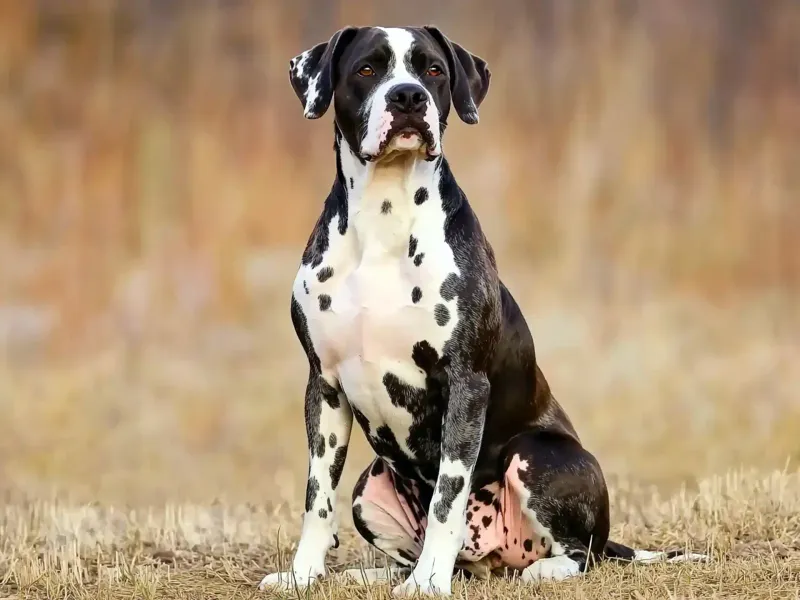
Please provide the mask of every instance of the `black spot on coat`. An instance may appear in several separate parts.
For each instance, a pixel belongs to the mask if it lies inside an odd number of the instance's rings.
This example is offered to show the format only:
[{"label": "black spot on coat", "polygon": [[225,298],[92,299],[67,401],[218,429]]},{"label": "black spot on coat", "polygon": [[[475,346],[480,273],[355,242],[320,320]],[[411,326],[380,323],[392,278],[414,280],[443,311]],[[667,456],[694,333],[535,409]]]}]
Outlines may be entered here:
[{"label": "black spot on coat", "polygon": [[422,264],[423,259],[425,255],[425,253],[418,253],[414,258],[414,265],[418,267]]},{"label": "black spot on coat", "polygon": [[327,266],[320,269],[317,273],[317,278],[320,283],[325,282],[333,276],[334,272],[333,267]]},{"label": "black spot on coat", "polygon": [[413,257],[415,255],[417,247],[418,241],[413,235],[411,235],[409,241],[409,247],[408,254],[409,258]]},{"label": "black spot on coat", "polygon": [[441,284],[440,289],[440,294],[443,299],[447,301],[451,301],[456,297],[458,288],[459,280],[458,276],[454,273],[450,273]]},{"label": "black spot on coat", "polygon": [[450,318],[450,312],[448,308],[443,304],[437,304],[434,309],[434,315],[436,322],[440,326],[445,326],[449,322]]},{"label": "black spot on coat", "polygon": [[439,489],[441,497],[434,507],[434,514],[440,523],[444,523],[448,515],[452,509],[452,505],[456,497],[464,489],[464,478],[461,476],[451,477],[445,474],[441,474],[439,478]]},{"label": "black spot on coat", "polygon": [[317,494],[319,490],[319,484],[315,476],[313,476],[308,479],[307,485],[306,494],[305,508],[306,512],[310,512],[316,499]]},{"label": "black spot on coat", "polygon": [[332,301],[331,296],[327,294],[320,294],[318,298],[319,302],[319,307],[321,311],[326,311],[330,308]]},{"label": "black spot on coat", "polygon": [[411,294],[412,302],[415,304],[419,302],[422,296],[422,292],[420,288],[421,287],[415,286],[412,291],[412,296]]},{"label": "black spot on coat", "polygon": [[337,489],[344,465],[348,449],[347,446],[342,446],[336,449],[334,456],[334,460],[329,469],[333,490]]},{"label": "black spot on coat", "polygon": [[390,214],[392,210],[392,203],[388,200],[384,200],[381,206],[380,210],[381,214]]},{"label": "black spot on coat", "polygon": [[417,189],[414,195],[414,201],[416,205],[420,205],[425,202],[428,198],[428,191],[425,187],[421,187]]}]

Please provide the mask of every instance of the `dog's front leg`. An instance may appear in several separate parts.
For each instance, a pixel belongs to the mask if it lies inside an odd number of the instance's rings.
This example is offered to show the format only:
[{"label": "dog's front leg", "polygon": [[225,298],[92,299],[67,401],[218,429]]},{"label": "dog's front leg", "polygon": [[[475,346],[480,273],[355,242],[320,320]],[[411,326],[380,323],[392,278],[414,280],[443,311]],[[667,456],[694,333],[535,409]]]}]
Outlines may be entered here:
[{"label": "dog's front leg", "polygon": [[446,415],[443,421],[441,457],[438,477],[428,513],[428,522],[422,551],[416,566],[407,580],[392,591],[395,596],[408,596],[418,591],[426,595],[450,595],[452,577],[457,556],[462,547],[466,529],[466,507],[471,485],[472,475],[480,447],[489,395],[490,386],[486,375],[451,366],[447,370],[450,390]]},{"label": "dog's front leg", "polygon": [[325,558],[329,548],[338,546],[338,520],[336,514],[336,491],[345,462],[352,426],[352,410],[345,396],[337,389],[335,380],[316,373],[312,369],[306,390],[305,405],[305,415],[309,452],[309,467],[306,491],[305,511],[301,535],[290,573],[277,573],[266,575],[258,588],[277,585],[285,589],[303,588],[325,574]]}]

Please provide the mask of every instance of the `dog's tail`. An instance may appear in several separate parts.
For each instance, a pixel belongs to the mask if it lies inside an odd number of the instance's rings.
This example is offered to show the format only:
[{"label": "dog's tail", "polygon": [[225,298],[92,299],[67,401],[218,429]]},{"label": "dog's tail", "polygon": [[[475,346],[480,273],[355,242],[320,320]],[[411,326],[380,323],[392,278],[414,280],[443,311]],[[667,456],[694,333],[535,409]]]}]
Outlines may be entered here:
[{"label": "dog's tail", "polygon": [[615,542],[609,540],[604,547],[603,558],[613,560],[624,562],[630,562],[647,564],[661,562],[701,562],[709,560],[707,555],[688,552],[682,550],[666,551],[659,551],[637,550],[619,543]]}]

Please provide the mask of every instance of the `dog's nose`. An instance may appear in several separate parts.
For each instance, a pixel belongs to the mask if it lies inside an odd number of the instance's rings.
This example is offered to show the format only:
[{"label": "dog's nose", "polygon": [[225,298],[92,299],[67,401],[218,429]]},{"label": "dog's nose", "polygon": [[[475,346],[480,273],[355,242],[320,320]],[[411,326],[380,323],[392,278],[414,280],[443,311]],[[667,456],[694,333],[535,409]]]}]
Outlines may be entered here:
[{"label": "dog's nose", "polygon": [[427,95],[425,89],[418,85],[413,84],[401,84],[392,88],[387,95],[387,99],[390,107],[407,114],[419,113],[424,111],[427,100]]}]

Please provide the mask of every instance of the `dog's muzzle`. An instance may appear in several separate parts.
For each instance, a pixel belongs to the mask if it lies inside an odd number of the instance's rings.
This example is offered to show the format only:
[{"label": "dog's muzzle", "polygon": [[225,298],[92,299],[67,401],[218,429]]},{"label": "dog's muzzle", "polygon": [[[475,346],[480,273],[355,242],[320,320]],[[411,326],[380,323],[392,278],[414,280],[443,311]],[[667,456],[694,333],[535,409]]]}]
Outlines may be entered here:
[{"label": "dog's muzzle", "polygon": [[425,152],[426,160],[434,160],[441,152],[430,124],[438,124],[438,113],[428,93],[421,85],[413,83],[401,83],[390,88],[385,94],[385,105],[378,131],[371,132],[380,139],[376,152],[363,153],[361,157],[368,161],[374,161],[384,156],[386,152],[405,151]]}]

